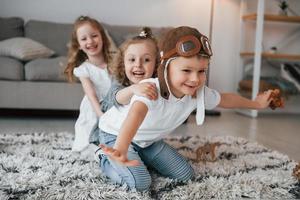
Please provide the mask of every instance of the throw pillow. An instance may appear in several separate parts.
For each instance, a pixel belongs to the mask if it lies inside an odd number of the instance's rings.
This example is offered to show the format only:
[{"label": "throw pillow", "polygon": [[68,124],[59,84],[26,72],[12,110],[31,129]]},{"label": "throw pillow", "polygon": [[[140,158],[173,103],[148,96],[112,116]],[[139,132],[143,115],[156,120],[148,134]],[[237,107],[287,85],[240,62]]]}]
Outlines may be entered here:
[{"label": "throw pillow", "polygon": [[3,56],[8,56],[16,58],[23,61],[26,61],[38,58],[44,58],[52,56],[55,52],[40,43],[31,39],[22,37],[16,37],[14,38],[7,39],[5,40],[0,42],[0,55]]},{"label": "throw pillow", "polygon": [[22,62],[18,60],[8,57],[4,57],[0,56],[0,80],[23,80],[24,78],[24,68]]}]

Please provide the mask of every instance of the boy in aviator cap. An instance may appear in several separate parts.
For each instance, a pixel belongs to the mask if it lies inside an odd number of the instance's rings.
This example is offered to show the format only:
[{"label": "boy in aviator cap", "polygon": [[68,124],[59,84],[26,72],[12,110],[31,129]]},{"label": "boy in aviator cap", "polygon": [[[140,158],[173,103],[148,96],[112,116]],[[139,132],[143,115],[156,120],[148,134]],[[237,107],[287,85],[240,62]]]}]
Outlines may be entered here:
[{"label": "boy in aviator cap", "polygon": [[171,30],[167,33],[161,45],[161,63],[158,69],[158,78],[151,78],[142,81],[155,83],[159,94],[157,100],[153,100],[140,96],[133,96],[129,105],[107,111],[101,118],[98,128],[110,138],[110,143],[105,145],[100,145],[104,154],[109,157],[111,168],[115,173],[116,176],[109,177],[117,183],[122,184],[126,183],[131,188],[135,188],[139,191],[144,191],[149,189],[151,182],[151,178],[147,167],[153,168],[162,175],[169,178],[184,182],[189,180],[193,177],[194,172],[191,166],[183,156],[179,154],[176,150],[164,142],[162,139],[183,123],[193,110],[197,110],[196,118],[199,125],[203,123],[204,119],[204,109],[214,109],[216,106],[224,108],[241,108],[262,109],[268,107],[271,100],[269,98],[271,91],[268,91],[260,95],[253,101],[242,97],[236,94],[220,93],[205,86],[206,74],[211,56],[212,56],[212,51],[207,37],[198,32],[198,30],[190,27],[179,27]]}]

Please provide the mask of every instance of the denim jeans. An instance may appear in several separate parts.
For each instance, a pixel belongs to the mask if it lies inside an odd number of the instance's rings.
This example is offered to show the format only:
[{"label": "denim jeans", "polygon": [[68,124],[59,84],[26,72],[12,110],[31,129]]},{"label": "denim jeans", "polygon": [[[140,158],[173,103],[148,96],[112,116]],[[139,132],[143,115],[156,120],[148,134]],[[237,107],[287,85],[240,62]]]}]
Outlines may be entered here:
[{"label": "denim jeans", "polygon": [[[191,166],[183,156],[179,154],[176,150],[162,140],[160,140],[145,148],[142,148],[133,143],[129,146],[128,153],[128,160],[138,160],[140,164],[139,166],[129,167],[120,164],[110,159],[105,155],[102,155],[100,165],[102,172],[114,182],[121,185],[126,184],[129,188],[133,189],[134,188],[138,191],[147,191],[151,184],[151,177],[147,167],[154,169],[163,176],[183,182],[190,180],[194,176],[194,172]],[[99,143],[112,147],[115,143],[117,136],[99,130]]]}]

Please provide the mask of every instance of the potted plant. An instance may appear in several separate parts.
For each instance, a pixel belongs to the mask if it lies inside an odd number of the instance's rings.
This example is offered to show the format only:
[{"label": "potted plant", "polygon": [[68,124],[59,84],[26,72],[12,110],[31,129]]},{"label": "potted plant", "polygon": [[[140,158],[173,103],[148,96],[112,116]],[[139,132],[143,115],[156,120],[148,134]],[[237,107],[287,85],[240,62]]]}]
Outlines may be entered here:
[{"label": "potted plant", "polygon": [[282,15],[287,16],[288,14],[288,4],[286,0],[280,0],[278,5],[280,9],[279,14]]}]

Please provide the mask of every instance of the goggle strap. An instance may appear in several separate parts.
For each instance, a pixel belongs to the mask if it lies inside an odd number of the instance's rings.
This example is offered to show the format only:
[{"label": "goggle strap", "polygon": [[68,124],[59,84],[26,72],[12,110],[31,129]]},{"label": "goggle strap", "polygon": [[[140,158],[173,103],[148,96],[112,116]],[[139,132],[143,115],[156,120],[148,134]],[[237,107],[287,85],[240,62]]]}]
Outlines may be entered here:
[{"label": "goggle strap", "polygon": [[[177,55],[185,57],[189,57],[198,54],[196,53],[200,53],[201,49],[205,52],[206,56],[208,57],[212,56],[212,52],[211,49],[210,44],[207,37],[203,35],[201,36],[200,41],[194,36],[192,35],[188,35],[181,38],[180,39],[176,44],[176,47],[172,49],[165,53],[161,57],[161,61],[171,58],[173,56]],[[184,51],[183,47],[186,42],[190,42],[189,41],[193,43],[194,47],[194,48]]]},{"label": "goggle strap", "polygon": [[212,57],[212,52],[209,40],[208,39],[206,36],[203,36],[199,39],[201,39],[201,42],[204,50],[210,58],[211,55]]},{"label": "goggle strap", "polygon": [[171,57],[177,53],[176,48],[173,49],[169,51],[161,57],[161,60],[167,59]]}]

